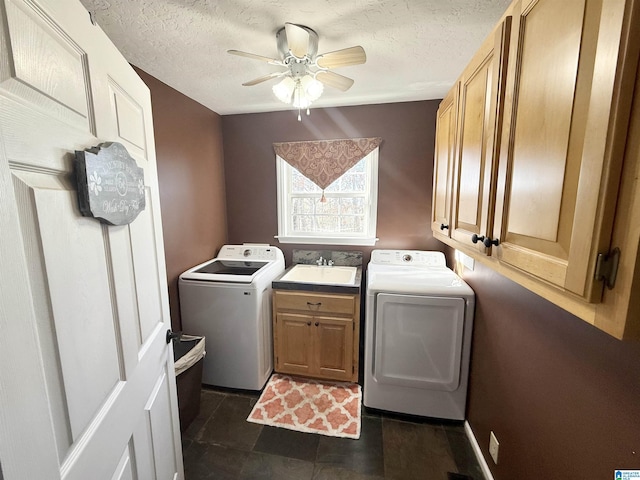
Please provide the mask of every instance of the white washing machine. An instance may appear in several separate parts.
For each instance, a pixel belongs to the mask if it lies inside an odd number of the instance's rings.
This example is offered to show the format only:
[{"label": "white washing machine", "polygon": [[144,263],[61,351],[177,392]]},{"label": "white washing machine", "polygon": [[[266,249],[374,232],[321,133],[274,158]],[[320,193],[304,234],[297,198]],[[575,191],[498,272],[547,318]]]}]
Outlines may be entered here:
[{"label": "white washing machine", "polygon": [[284,256],[279,248],[267,245],[246,244],[242,245],[224,245],[215,258],[192,268],[179,276],[179,287],[182,327],[186,333],[206,337],[206,353],[203,364],[203,384],[246,390],[261,390],[272,372],[273,360],[271,293],[271,282],[284,271]]},{"label": "white washing machine", "polygon": [[475,296],[471,288],[454,272],[446,267],[445,257],[441,252],[396,250],[373,250],[367,272],[365,340],[364,405],[376,409],[415,415],[458,420],[464,420],[466,403]]}]

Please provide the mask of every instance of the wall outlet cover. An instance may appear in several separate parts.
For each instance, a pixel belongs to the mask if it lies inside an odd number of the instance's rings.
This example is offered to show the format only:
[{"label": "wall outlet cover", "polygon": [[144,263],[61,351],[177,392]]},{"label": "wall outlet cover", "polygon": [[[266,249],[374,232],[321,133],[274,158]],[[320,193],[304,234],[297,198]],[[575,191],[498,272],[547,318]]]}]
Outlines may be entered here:
[{"label": "wall outlet cover", "polygon": [[493,431],[490,432],[489,452],[493,460],[496,465],[498,464],[498,457],[499,443]]}]

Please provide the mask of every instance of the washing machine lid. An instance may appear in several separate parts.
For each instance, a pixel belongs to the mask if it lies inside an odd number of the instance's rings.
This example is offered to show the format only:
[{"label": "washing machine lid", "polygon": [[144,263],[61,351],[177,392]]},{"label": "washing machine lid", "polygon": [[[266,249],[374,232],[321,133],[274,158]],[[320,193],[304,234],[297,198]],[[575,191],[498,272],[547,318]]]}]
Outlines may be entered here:
[{"label": "washing machine lid", "polygon": [[184,280],[215,282],[251,283],[260,275],[267,274],[268,271],[273,271],[274,276],[284,270],[283,254],[278,248],[267,245],[244,244],[242,245],[226,245],[222,247],[217,257],[194,267],[183,273],[180,278]]}]

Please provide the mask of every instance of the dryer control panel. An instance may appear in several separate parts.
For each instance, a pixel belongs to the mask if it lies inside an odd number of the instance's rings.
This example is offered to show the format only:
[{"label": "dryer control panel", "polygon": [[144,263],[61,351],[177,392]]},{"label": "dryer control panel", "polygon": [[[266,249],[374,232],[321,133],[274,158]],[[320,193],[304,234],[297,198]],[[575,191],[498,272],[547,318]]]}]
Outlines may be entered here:
[{"label": "dryer control panel", "polygon": [[446,260],[444,254],[438,251],[425,251],[403,250],[372,250],[370,263],[381,265],[407,265],[431,267],[446,267]]}]

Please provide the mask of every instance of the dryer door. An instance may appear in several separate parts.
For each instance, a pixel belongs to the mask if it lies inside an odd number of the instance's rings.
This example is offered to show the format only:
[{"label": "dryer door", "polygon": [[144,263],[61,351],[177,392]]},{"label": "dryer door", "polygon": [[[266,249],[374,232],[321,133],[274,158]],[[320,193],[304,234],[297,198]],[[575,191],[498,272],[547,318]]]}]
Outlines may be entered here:
[{"label": "dryer door", "polygon": [[459,384],[464,324],[465,302],[463,298],[434,297],[381,293],[377,295],[375,326],[375,346],[373,362],[373,375],[378,383],[434,390],[455,391]]}]

